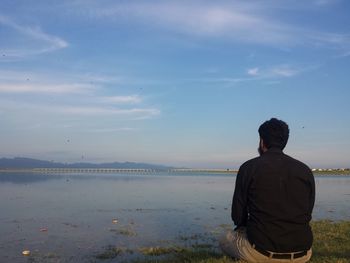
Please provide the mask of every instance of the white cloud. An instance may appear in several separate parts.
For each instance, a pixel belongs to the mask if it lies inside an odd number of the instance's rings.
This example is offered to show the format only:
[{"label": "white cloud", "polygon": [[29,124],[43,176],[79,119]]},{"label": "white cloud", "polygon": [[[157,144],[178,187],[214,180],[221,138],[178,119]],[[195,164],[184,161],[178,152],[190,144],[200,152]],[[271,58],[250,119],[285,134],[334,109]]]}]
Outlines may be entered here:
[{"label": "white cloud", "polygon": [[350,51],[346,52],[344,52],[344,53],[336,57],[349,57],[350,55]]},{"label": "white cloud", "polygon": [[314,33],[310,33],[310,38],[315,41],[315,45],[323,45],[327,44],[329,45],[338,46],[349,47],[350,41],[350,36],[349,34],[329,33],[320,33],[316,34]]},{"label": "white cloud", "polygon": [[[20,70],[0,70],[0,93],[42,93],[46,94],[51,93],[68,93],[83,93],[88,95],[103,89],[104,85],[117,85],[120,83],[121,77],[114,75],[100,75],[88,73],[66,73],[60,72],[40,71],[40,72]],[[141,101],[140,97],[133,95],[134,96],[116,97],[106,97],[99,99],[105,101],[109,100],[112,102],[119,99],[120,103],[123,99],[126,103],[128,100],[135,103]]]},{"label": "white cloud", "polygon": [[195,81],[208,82],[213,82],[233,84],[252,81],[266,80],[274,81],[273,83],[276,83],[275,79],[288,78],[293,77],[298,75],[306,71],[311,70],[316,68],[316,66],[302,67],[297,67],[286,64],[282,64],[284,65],[279,65],[266,68],[255,67],[247,69],[246,73],[250,77],[221,77],[213,78],[191,79]]},{"label": "white cloud", "polygon": [[140,96],[136,95],[133,95],[129,96],[118,96],[102,97],[101,96],[100,101],[109,103],[124,104],[136,104],[141,102],[142,100]]},{"label": "white cloud", "polygon": [[77,83],[84,84],[92,86],[98,86],[108,84],[125,84],[124,77],[114,74],[104,75],[104,74],[73,72],[42,71],[18,70],[4,70],[0,69],[0,81],[5,82],[20,83],[24,82],[28,84],[27,81],[32,84],[37,83],[51,84],[56,83]]},{"label": "white cloud", "polygon": [[118,128],[100,128],[86,130],[89,132],[96,133],[105,133],[118,132],[122,132],[135,131],[138,129],[127,127],[122,127]]},{"label": "white cloud", "polygon": [[257,44],[271,45],[282,49],[288,47],[298,45],[304,45],[312,47],[319,45],[329,48],[329,47],[342,49],[344,44],[349,48],[349,42],[345,34],[338,34],[338,41],[331,41],[323,36],[328,33],[308,28],[300,27],[300,25],[292,23],[281,16],[281,10],[296,10],[308,8],[316,4],[323,5],[334,3],[337,0],[319,0],[309,3],[290,1],[278,2],[280,1],[268,1],[264,2],[258,1],[148,1],[129,1],[125,2],[105,1],[101,3],[101,1],[79,1],[74,2],[74,10],[79,10],[79,15],[84,15],[90,18],[105,19],[106,18],[115,22],[124,21],[141,24],[145,27],[159,28],[191,36],[217,38],[233,41]]},{"label": "white cloud", "polygon": [[252,68],[247,70],[247,74],[253,76],[257,76],[259,73],[259,68],[255,67],[256,68]]},{"label": "white cloud", "polygon": [[339,2],[339,0],[314,0],[314,3],[317,5],[322,6],[331,5]]},{"label": "white cloud", "polygon": [[[9,60],[13,58],[15,59],[32,55],[36,55],[49,52],[68,47],[68,43],[66,41],[59,37],[45,33],[38,27],[33,27],[21,25],[15,22],[7,16],[0,15],[0,24],[9,28],[17,32],[21,37],[25,37],[25,41],[27,42],[27,48],[25,49],[20,47],[16,48],[11,47],[10,49],[5,47],[1,47],[2,56],[0,58],[2,60]],[[19,46],[21,45],[20,41],[17,41]]]},{"label": "white cloud", "polygon": [[111,75],[99,75],[95,73],[85,73],[87,74],[74,75],[74,78],[78,78],[80,81],[92,83],[99,83],[103,84],[110,83],[119,83],[123,82],[123,78],[121,76]]},{"label": "white cloud", "polygon": [[[5,100],[0,103],[0,111],[6,112],[14,110],[24,112],[30,111],[41,113],[64,115],[91,116],[117,116],[129,119],[145,119],[161,114],[158,109],[140,106],[144,99],[139,95],[108,95],[110,96],[101,95],[104,91],[103,87],[95,84],[90,84],[90,79],[85,82],[81,81],[82,75],[69,75],[53,74],[18,71],[0,70],[0,94],[6,94],[11,100]],[[61,97],[56,96],[53,105],[46,105],[46,99],[52,100],[52,95],[62,95]],[[28,97],[27,94],[34,94],[35,96]],[[105,79],[102,75],[99,79]],[[14,99],[18,103],[13,103]],[[137,104],[138,107],[131,106]]]},{"label": "white cloud", "polygon": [[146,119],[154,117],[160,115],[160,110],[155,108],[140,108],[120,108],[110,107],[102,105],[96,106],[73,105],[57,104],[52,104],[28,102],[22,102],[18,100],[0,100],[0,111],[9,112],[13,114],[17,112],[21,113],[21,115],[25,114],[29,114],[31,116],[42,115],[46,115],[51,118],[55,118],[58,116],[65,116],[88,117],[100,117],[104,116],[111,117],[116,117],[127,120],[133,120]]},{"label": "white cloud", "polygon": [[130,108],[126,109],[106,107],[100,106],[101,107],[94,106],[96,107],[82,106],[56,106],[45,109],[51,112],[57,114],[62,114],[70,116],[93,117],[103,116],[116,117],[126,120],[137,120],[148,119],[159,115],[160,111],[155,108]]},{"label": "white cloud", "polygon": [[256,13],[250,13],[246,6],[238,3],[221,5],[212,3],[190,2],[178,1],[180,2],[160,2],[154,3],[136,2],[129,2],[126,4],[115,4],[111,3],[106,5],[96,4],[92,4],[88,6],[82,2],[81,9],[85,11],[85,14],[91,17],[102,18],[106,17],[115,20],[125,19],[132,22],[141,22],[150,25],[173,30],[182,33],[199,36],[216,37],[222,37],[234,40],[249,42],[268,43],[272,44],[279,43],[291,43],[294,37],[291,33],[294,29]]},{"label": "white cloud", "polygon": [[280,67],[275,67],[268,70],[267,74],[271,76],[272,77],[291,77],[297,75],[299,72],[300,71],[294,68],[289,67],[291,66],[278,66]]},{"label": "white cloud", "polygon": [[257,77],[257,79],[267,79],[282,78],[286,78],[295,76],[307,70],[309,70],[309,68],[305,68],[299,67],[299,68],[286,64],[282,65],[280,65],[267,68],[263,69],[261,69],[257,67],[249,69],[248,68],[247,74],[251,76]]},{"label": "white cloud", "polygon": [[151,108],[138,108],[126,109],[122,109],[103,107],[90,107],[78,106],[80,107],[74,106],[67,106],[63,107],[51,107],[51,111],[55,111],[55,112],[67,114],[86,115],[118,115],[122,116],[124,115],[138,117],[149,117],[153,116],[161,114],[159,113],[161,112],[157,109]]},{"label": "white cloud", "polygon": [[219,82],[228,83],[238,83],[243,82],[256,80],[256,78],[250,77],[249,78],[243,77],[217,77],[215,78],[209,78],[191,79],[187,79],[190,81],[194,81],[210,83],[217,83],[215,82],[221,83]]},{"label": "white cloud", "polygon": [[58,94],[81,93],[89,93],[95,88],[88,84],[58,84],[46,83],[48,84],[38,83],[34,84],[28,83],[0,83],[0,93],[51,93]]}]

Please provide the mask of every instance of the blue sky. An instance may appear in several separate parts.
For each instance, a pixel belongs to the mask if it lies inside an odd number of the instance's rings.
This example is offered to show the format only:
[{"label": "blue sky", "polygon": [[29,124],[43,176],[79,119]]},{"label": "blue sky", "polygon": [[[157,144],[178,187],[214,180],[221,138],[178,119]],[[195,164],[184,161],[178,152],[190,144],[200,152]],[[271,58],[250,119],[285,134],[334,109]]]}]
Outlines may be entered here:
[{"label": "blue sky", "polygon": [[66,162],[88,161],[93,162],[128,161],[157,163],[177,166],[211,168],[237,168],[243,162],[257,155],[258,136],[257,129],[262,122],[273,117],[281,118],[289,124],[291,133],[285,152],[304,161],[311,167],[350,167],[350,113],[349,109],[350,89],[350,2],[338,0],[292,1],[113,1],[84,0],[70,1],[13,1],[1,0],[0,8],[0,157],[21,156]]}]

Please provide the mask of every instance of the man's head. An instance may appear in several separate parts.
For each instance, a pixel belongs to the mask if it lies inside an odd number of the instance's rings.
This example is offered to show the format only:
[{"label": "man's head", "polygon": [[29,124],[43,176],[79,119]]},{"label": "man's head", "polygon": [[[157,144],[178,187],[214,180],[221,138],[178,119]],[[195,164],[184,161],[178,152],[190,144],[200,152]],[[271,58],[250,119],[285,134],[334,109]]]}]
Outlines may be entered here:
[{"label": "man's head", "polygon": [[275,118],[271,118],[270,120],[266,121],[260,126],[258,131],[260,136],[261,141],[260,139],[259,153],[264,152],[263,148],[268,149],[272,147],[278,148],[282,150],[284,149],[287,143],[289,136],[289,128],[287,124],[283,121]]}]

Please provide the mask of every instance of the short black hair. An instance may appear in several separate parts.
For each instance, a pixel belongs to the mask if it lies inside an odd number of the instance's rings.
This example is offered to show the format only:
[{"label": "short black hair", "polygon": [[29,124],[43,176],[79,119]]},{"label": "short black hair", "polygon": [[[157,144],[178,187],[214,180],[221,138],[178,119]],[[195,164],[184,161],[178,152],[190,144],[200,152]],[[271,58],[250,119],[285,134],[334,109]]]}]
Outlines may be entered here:
[{"label": "short black hair", "polygon": [[261,139],[263,140],[264,144],[268,149],[272,147],[276,147],[282,150],[284,149],[287,143],[289,136],[289,128],[286,122],[283,121],[276,118],[271,118],[270,120],[266,121],[260,126],[258,131]]}]

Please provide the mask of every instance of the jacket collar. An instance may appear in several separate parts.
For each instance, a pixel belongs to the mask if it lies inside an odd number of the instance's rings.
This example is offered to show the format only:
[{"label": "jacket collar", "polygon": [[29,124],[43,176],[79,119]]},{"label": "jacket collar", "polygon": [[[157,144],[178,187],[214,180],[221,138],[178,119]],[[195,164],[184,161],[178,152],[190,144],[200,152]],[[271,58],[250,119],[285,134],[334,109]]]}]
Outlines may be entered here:
[{"label": "jacket collar", "polygon": [[282,150],[276,147],[272,147],[265,152],[266,153],[278,153],[282,154],[284,152]]}]

